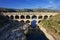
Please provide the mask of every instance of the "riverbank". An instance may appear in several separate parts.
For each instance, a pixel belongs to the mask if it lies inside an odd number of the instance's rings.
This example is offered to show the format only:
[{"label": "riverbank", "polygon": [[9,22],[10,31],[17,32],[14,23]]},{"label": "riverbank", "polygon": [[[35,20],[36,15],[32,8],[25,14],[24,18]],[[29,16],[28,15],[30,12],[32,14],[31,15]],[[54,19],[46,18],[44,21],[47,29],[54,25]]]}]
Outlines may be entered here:
[{"label": "riverbank", "polygon": [[55,39],[52,35],[47,32],[45,28],[40,25],[39,26],[40,30],[44,32],[45,36],[50,40],[55,40]]}]

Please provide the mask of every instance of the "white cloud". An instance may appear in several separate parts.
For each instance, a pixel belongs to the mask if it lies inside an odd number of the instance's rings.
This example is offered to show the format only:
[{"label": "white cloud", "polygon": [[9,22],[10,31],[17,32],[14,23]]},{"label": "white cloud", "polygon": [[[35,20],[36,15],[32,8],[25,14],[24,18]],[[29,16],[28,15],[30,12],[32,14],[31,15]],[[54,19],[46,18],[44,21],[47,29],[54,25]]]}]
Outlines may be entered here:
[{"label": "white cloud", "polygon": [[55,9],[59,9],[60,5],[60,4],[54,2],[57,0],[49,0],[49,4],[44,7],[44,8]]}]

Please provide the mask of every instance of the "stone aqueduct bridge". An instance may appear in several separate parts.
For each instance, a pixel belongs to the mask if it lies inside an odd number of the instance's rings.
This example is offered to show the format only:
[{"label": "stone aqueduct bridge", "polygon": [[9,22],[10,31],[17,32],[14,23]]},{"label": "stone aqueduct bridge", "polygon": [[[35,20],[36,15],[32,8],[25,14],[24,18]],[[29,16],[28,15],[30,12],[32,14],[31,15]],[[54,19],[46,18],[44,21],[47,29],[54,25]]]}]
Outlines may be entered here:
[{"label": "stone aqueduct bridge", "polygon": [[[23,22],[30,23],[30,25],[32,20],[36,20],[36,24],[39,24],[40,21],[44,19],[47,19],[59,13],[51,12],[9,12],[5,13],[1,13],[10,19],[17,20]],[[35,19],[32,18],[36,17],[35,18]]]}]

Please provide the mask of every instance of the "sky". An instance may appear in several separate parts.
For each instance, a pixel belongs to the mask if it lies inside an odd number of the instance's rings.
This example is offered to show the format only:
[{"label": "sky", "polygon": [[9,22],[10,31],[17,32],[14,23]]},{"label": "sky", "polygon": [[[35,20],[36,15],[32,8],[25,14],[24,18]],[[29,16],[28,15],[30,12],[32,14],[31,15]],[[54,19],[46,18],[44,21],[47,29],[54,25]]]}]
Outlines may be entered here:
[{"label": "sky", "polygon": [[43,8],[56,9],[60,9],[60,0],[0,0],[0,7],[9,8],[21,9],[28,8],[26,9],[37,8]]}]

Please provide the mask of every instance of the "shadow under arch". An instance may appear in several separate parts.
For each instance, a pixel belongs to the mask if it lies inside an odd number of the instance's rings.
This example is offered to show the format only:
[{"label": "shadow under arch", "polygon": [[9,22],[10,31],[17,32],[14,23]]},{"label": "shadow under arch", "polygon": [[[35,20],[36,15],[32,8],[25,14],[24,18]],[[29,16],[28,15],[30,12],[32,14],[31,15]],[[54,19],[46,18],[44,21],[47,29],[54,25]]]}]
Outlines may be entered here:
[{"label": "shadow under arch", "polygon": [[24,20],[19,21],[22,23],[24,23]]},{"label": "shadow under arch", "polygon": [[38,16],[34,15],[33,14],[32,19],[37,19],[37,17]]},{"label": "shadow under arch", "polygon": [[27,19],[26,23],[30,23],[29,19],[28,21]]},{"label": "shadow under arch", "polygon": [[30,16],[28,15],[27,14],[26,19],[30,19]]},{"label": "shadow under arch", "polygon": [[47,19],[49,17],[46,15],[45,14],[44,19]]},{"label": "shadow under arch", "polygon": [[38,19],[42,19],[43,16],[38,16]]},{"label": "shadow under arch", "polygon": [[42,21],[40,20],[37,22],[40,23]]},{"label": "shadow under arch", "polygon": [[14,19],[14,16],[12,15],[9,17],[12,19]]},{"label": "shadow under arch", "polygon": [[19,19],[19,16],[17,15],[16,14],[15,19]]},{"label": "shadow under arch", "polygon": [[8,17],[10,16],[6,15],[7,18],[10,18]]},{"label": "shadow under arch", "polygon": [[22,14],[20,18],[22,19],[25,19],[25,16],[23,15]]},{"label": "shadow under arch", "polygon": [[53,15],[50,15],[50,17],[53,17]]}]

